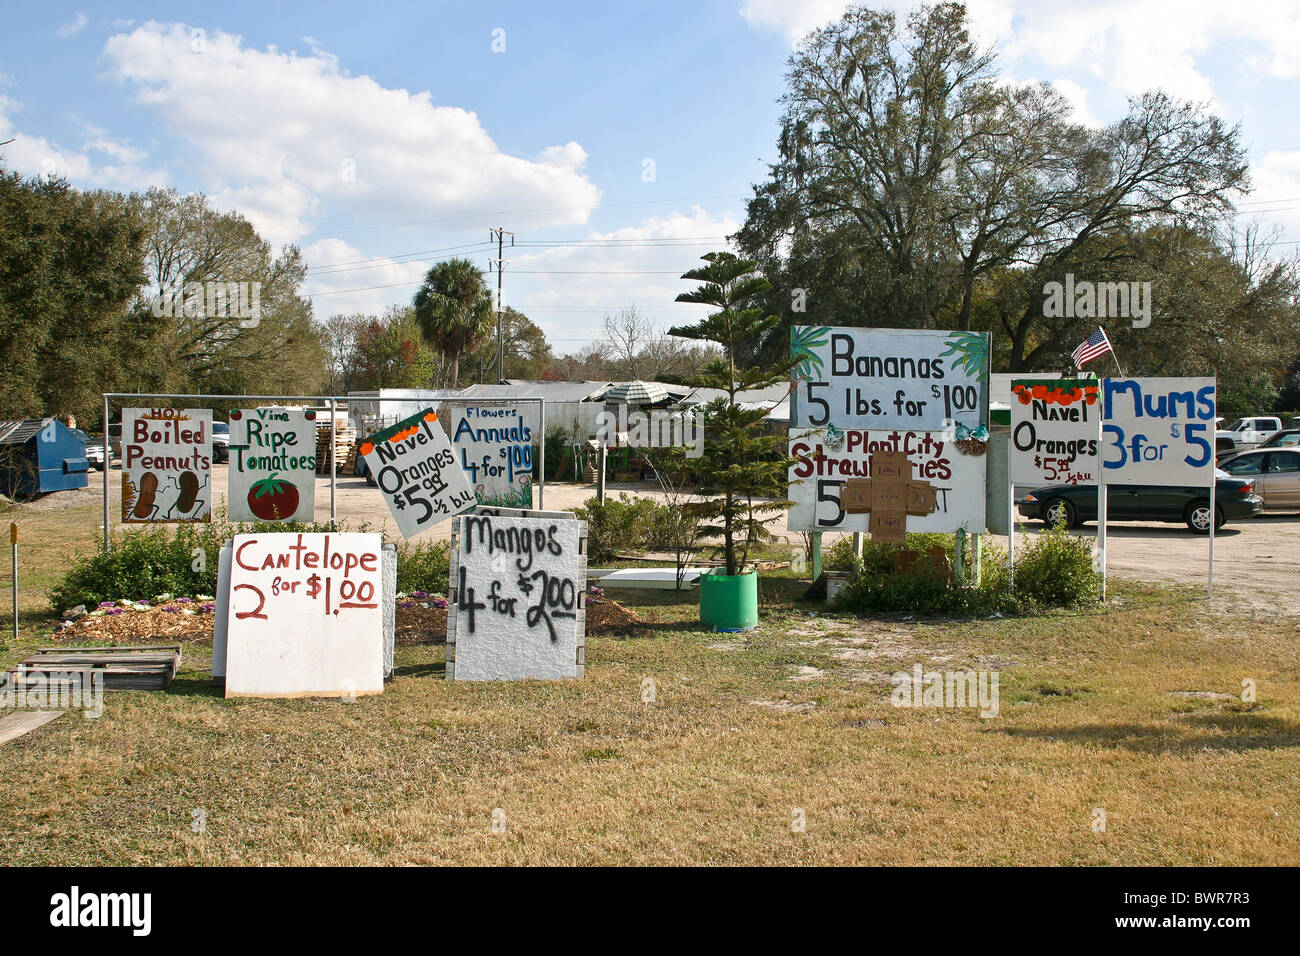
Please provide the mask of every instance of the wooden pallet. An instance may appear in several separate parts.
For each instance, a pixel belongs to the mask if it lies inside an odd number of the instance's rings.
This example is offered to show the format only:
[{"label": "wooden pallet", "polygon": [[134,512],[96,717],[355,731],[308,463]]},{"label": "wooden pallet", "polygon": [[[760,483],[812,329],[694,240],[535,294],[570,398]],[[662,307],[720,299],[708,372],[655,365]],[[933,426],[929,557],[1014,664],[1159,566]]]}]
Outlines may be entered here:
[{"label": "wooden pallet", "polygon": [[8,670],[16,686],[25,689],[50,688],[69,681],[67,675],[78,674],[84,677],[98,673],[105,690],[165,690],[175,677],[182,659],[181,644],[128,647],[40,648]]}]

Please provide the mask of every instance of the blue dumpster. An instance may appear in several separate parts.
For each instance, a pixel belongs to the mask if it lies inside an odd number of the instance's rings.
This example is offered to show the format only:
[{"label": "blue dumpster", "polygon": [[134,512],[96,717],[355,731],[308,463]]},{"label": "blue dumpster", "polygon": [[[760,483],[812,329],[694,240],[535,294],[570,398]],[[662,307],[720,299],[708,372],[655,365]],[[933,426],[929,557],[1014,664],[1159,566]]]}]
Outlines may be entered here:
[{"label": "blue dumpster", "polygon": [[30,497],[51,492],[87,487],[89,465],[84,442],[59,420],[51,417],[0,422],[0,492],[12,498]]}]

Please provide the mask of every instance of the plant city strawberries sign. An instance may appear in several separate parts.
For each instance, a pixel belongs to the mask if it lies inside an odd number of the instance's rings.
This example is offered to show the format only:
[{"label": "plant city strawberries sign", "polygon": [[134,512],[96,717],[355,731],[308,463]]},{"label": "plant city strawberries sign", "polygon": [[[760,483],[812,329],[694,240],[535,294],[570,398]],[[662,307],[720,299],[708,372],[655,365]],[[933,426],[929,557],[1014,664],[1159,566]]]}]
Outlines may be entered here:
[{"label": "plant city strawberries sign", "polygon": [[[904,515],[906,532],[982,532],[985,527],[985,459],[981,443],[936,432],[817,429],[791,430],[790,446],[789,497],[795,502],[788,514],[788,529],[802,531],[881,532],[879,513]],[[879,462],[903,456],[910,465],[910,474],[877,475]],[[862,487],[867,482],[881,485],[886,492],[898,492],[898,508],[880,508],[880,488]],[[912,507],[915,502],[901,496],[923,491],[922,509]],[[855,503],[849,491],[859,489],[873,494]]]},{"label": "plant city strawberries sign", "polygon": [[235,409],[230,412],[230,462],[228,504],[229,518],[234,521],[313,520],[316,461],[315,412],[301,408],[263,407],[251,411]]},{"label": "plant city strawberries sign", "polygon": [[210,409],[126,408],[122,415],[122,521],[128,523],[163,522],[205,522],[211,519],[211,457],[212,413]]},{"label": "plant city strawberries sign", "polygon": [[1053,484],[1095,484],[1099,479],[1099,451],[1101,427],[1100,381],[1095,379],[1016,379],[1011,383],[1011,479],[1012,483],[1039,486]]},{"label": "plant city strawberries sign", "polygon": [[289,697],[304,696],[350,696],[383,692],[382,535],[371,533],[257,533],[234,536],[232,548],[226,657],[225,696]]},{"label": "plant city strawberries sign", "polygon": [[377,433],[361,444],[360,451],[368,473],[373,475],[403,536],[409,538],[455,515],[475,507],[475,494],[460,466],[446,434],[437,423],[437,413],[432,409],[427,409]]}]

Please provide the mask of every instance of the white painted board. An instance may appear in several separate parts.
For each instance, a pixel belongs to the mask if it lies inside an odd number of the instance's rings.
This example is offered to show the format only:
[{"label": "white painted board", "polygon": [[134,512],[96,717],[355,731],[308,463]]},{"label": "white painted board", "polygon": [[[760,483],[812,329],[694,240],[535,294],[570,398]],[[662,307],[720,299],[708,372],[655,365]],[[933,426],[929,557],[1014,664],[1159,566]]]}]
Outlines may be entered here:
[{"label": "white painted board", "polygon": [[373,475],[401,533],[409,538],[475,506],[475,494],[458,462],[447,435],[437,423],[437,413],[430,408],[372,435],[361,444],[360,449],[368,473]]},{"label": "white painted board", "polygon": [[540,440],[539,408],[536,403],[502,404],[463,404],[451,402],[445,412],[450,418],[452,444],[463,472],[475,491],[477,503],[481,505],[514,508],[531,508],[533,503],[533,444]]},{"label": "white painted board", "polygon": [[382,536],[368,533],[242,534],[232,539],[225,696],[288,697],[321,696],[353,696],[383,692]]},{"label": "white painted board", "polygon": [[210,520],[212,500],[211,471],[212,410],[208,409],[125,408],[122,414],[122,522],[128,523],[173,522],[206,522]]},{"label": "white painted board", "polygon": [[316,441],[315,412],[304,408],[262,407],[250,410],[238,409],[230,411],[229,478],[228,510],[231,521],[313,521],[314,503],[316,468]]},{"label": "white painted board", "polygon": [[907,515],[906,531],[917,533],[964,531],[981,534],[985,529],[985,487],[987,454],[968,454],[959,449],[951,436],[942,432],[845,430],[830,435],[826,429],[791,428],[789,450],[795,461],[789,472],[789,496],[795,503],[788,513],[788,530],[797,531],[869,532],[870,513],[850,514],[843,511],[840,501],[844,483],[850,478],[871,478],[871,456],[875,451],[905,452],[912,464],[912,480],[927,481],[935,488],[937,510],[925,516]]},{"label": "white painted board", "polygon": [[1106,485],[1185,485],[1209,487],[1214,481],[1215,448],[1216,379],[1201,377],[1104,379],[1102,458]]},{"label": "white painted board", "polygon": [[1011,482],[1038,487],[1055,484],[1092,485],[1100,480],[1101,383],[1094,379],[1066,379],[1022,378],[1011,382]]},{"label": "white painted board", "polygon": [[795,326],[791,335],[792,358],[801,359],[793,374],[798,383],[792,400],[791,428],[835,426],[840,429],[939,431],[956,423],[972,429],[981,425],[988,368],[988,333],[933,330],[847,328]]},{"label": "white painted board", "polygon": [[506,517],[498,514],[464,515],[453,520],[448,625],[448,679],[475,680],[560,679],[584,675],[585,594],[586,586],[585,523],[568,517]]}]

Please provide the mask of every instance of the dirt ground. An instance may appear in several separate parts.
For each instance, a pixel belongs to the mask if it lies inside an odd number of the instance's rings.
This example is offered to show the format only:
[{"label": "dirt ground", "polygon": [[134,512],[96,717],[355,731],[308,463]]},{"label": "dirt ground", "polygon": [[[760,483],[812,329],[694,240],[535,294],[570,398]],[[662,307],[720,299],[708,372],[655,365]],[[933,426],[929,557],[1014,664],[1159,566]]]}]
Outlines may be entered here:
[{"label": "dirt ground", "polygon": [[[1226,525],[1215,537],[1214,597],[1228,608],[1300,614],[1300,514],[1270,514]],[[1108,571],[1116,575],[1176,583],[1200,590],[1207,587],[1208,539],[1191,533],[1182,524],[1119,523],[1109,526]],[[364,523],[396,533],[390,514],[377,489],[356,476],[339,476],[336,486],[335,505],[337,518],[353,529]],[[545,486],[539,506],[551,510],[571,510],[596,494],[592,484],[552,483]],[[102,494],[102,473],[92,472],[88,489],[51,495],[27,507],[47,508],[98,502]],[[659,488],[651,481],[632,484],[608,483],[607,494],[629,493],[649,497],[662,497]],[[329,476],[320,476],[316,481],[315,520],[330,520]],[[116,529],[120,507],[120,469],[109,472],[110,521]],[[213,482],[218,502],[225,498],[229,465],[214,465]],[[417,540],[446,540],[450,531],[449,521],[422,534]],[[1025,524],[1017,541],[1038,533],[1042,527],[1036,522]],[[781,523],[776,526],[792,544],[801,540],[797,533],[785,533]],[[1094,524],[1080,530],[1081,535],[1096,536]],[[990,535],[988,539],[1006,547],[1006,538]]]}]

